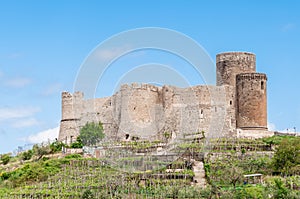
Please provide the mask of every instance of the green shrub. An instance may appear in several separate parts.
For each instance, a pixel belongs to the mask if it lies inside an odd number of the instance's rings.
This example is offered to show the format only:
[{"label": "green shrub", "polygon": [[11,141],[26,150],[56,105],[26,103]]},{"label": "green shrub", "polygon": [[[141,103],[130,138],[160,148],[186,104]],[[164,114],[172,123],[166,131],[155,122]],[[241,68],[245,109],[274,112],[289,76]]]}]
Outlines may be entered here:
[{"label": "green shrub", "polygon": [[254,186],[250,185],[245,187],[240,191],[239,191],[237,195],[238,195],[238,198],[245,199],[262,199],[267,198],[264,195],[264,188],[260,186]]},{"label": "green shrub", "polygon": [[[299,154],[300,148],[300,143],[298,139],[290,139],[286,138],[281,141],[279,145],[276,149],[273,159],[273,165],[276,171],[283,173],[286,175],[294,174],[290,172],[293,171],[297,172],[297,167],[295,166],[300,165],[300,152]],[[296,169],[291,169],[295,167]]]},{"label": "green shrub", "polygon": [[88,189],[84,191],[82,197],[80,198],[85,199],[94,199],[95,197],[93,193],[90,189]]},{"label": "green shrub", "polygon": [[78,136],[76,140],[76,142],[72,143],[70,147],[73,148],[82,148],[83,146],[83,144],[81,138]]},{"label": "green shrub", "polygon": [[2,164],[6,165],[7,164],[8,164],[11,158],[11,155],[9,154],[3,154],[1,157]]},{"label": "green shrub", "polygon": [[56,141],[50,144],[51,153],[54,153],[62,151],[62,147],[66,145],[64,144],[63,143],[56,140]]},{"label": "green shrub", "polygon": [[21,154],[21,159],[24,160],[30,160],[32,158],[33,154],[33,150],[29,150],[24,152]]}]

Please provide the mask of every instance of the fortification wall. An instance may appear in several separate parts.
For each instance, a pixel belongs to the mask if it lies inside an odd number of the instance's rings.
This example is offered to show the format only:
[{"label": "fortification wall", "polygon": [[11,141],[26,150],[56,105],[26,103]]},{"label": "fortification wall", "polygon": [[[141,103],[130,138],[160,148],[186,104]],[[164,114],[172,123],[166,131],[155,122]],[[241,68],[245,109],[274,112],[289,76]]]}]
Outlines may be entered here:
[{"label": "fortification wall", "polygon": [[[76,92],[76,98],[68,92],[63,95],[67,96],[67,100],[63,100],[64,111],[67,111],[64,116],[68,120],[62,120],[61,125],[61,132],[68,132],[66,133],[61,133],[60,139],[64,139],[66,134],[74,139],[79,133],[79,129],[87,123],[92,121],[97,122],[102,121],[106,135],[110,138],[115,138],[119,140],[125,139],[128,135],[132,137],[149,140],[163,139],[164,132],[170,132],[174,137],[183,135],[183,133],[191,133],[203,131],[208,134],[221,135],[228,135],[228,133],[234,133],[235,127],[235,117],[233,88],[229,86],[215,87],[217,86],[196,86],[188,88],[181,88],[170,86],[157,87],[152,85],[144,84],[134,84],[130,85],[123,85],[119,91],[111,97],[85,100],[84,101],[83,96]],[[72,99],[74,104],[70,105]]]},{"label": "fortification wall", "polygon": [[207,137],[232,136],[237,136],[237,129],[244,130],[240,135],[244,134],[246,137],[252,133],[246,130],[255,130],[253,134],[254,137],[267,130],[267,105],[266,84],[267,79],[265,74],[256,73],[256,59],[254,54],[245,52],[231,52],[218,54],[216,62],[217,68],[217,86],[212,86],[200,85],[187,88],[180,88],[173,86],[166,85],[162,87],[146,84],[140,84],[134,83],[130,85],[122,85],[119,91],[110,97],[85,100],[83,93],[79,92],[72,94],[65,92],[62,93],[62,117],[60,129],[59,140],[66,140],[69,142],[78,136],[80,128],[88,122],[102,122],[104,129],[107,138],[113,138],[117,140],[122,140],[126,138],[137,137],[141,139],[151,140],[163,139],[164,132],[170,132],[173,138],[188,133],[204,131]]}]

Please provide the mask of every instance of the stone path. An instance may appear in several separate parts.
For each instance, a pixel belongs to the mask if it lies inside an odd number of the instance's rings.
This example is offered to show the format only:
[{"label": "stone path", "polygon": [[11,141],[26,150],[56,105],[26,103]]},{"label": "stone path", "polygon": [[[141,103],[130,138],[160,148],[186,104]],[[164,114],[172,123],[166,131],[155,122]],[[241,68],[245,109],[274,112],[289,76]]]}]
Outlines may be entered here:
[{"label": "stone path", "polygon": [[197,186],[202,187],[202,188],[206,187],[207,182],[206,184],[205,174],[204,165],[202,161],[194,161],[194,163],[193,170],[195,174],[194,179],[194,185]]}]

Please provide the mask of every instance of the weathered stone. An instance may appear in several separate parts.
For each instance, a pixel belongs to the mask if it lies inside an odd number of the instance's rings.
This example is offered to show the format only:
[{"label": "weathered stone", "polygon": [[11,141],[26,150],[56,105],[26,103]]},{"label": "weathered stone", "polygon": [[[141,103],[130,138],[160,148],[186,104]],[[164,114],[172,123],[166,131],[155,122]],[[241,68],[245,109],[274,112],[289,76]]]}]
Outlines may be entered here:
[{"label": "weathered stone", "polygon": [[110,97],[85,100],[82,92],[75,92],[73,95],[67,92],[62,92],[62,117],[59,136],[59,140],[63,140],[68,143],[75,139],[79,134],[80,128],[88,122],[94,121],[96,122],[101,121],[104,127],[104,131],[108,139],[124,140],[132,137],[148,140],[164,139],[164,133],[169,132],[173,138],[182,136],[184,134],[199,132],[204,131],[206,137],[237,136],[237,128],[241,136],[243,130],[247,130],[246,136],[249,135],[248,129],[255,129],[255,137],[270,135],[267,131],[267,127],[266,74],[255,73],[255,55],[250,53],[236,52],[231,53],[224,53],[217,55],[217,86],[198,85],[187,88],[180,88],[170,85],[166,85],[162,87],[146,84],[141,85],[136,83],[129,85],[122,85],[119,91]]}]

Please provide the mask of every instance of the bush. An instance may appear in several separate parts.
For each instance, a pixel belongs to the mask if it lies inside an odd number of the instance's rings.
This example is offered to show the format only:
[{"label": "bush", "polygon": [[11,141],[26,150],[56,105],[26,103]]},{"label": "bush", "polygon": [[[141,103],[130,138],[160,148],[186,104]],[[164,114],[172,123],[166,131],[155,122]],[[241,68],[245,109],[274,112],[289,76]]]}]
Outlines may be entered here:
[{"label": "bush", "polygon": [[24,152],[21,154],[21,159],[25,161],[26,160],[30,160],[32,158],[33,154],[33,150],[29,150]]},{"label": "bush", "polygon": [[81,198],[84,199],[94,199],[95,197],[93,193],[90,189],[86,190],[85,190]]},{"label": "bush", "polygon": [[82,148],[83,146],[83,144],[81,138],[78,136],[76,140],[77,141],[71,144],[71,148]]},{"label": "bush", "polygon": [[63,143],[56,140],[56,141],[50,144],[51,153],[54,153],[62,151],[62,147],[65,146]]},{"label": "bush", "polygon": [[9,154],[3,154],[1,157],[2,164],[4,165],[8,164],[11,158],[11,155]]},{"label": "bush", "polygon": [[247,186],[242,189],[237,195],[238,195],[238,198],[247,199],[262,199],[266,198],[264,194],[264,188],[260,186],[255,186],[249,185],[251,186]]},{"label": "bush", "polygon": [[273,165],[276,171],[280,172],[286,175],[294,174],[290,172],[296,170],[291,168],[293,168],[300,164],[300,152],[299,154],[300,148],[300,144],[299,139],[290,139],[286,138],[281,141],[279,145],[276,149],[273,159]]}]

